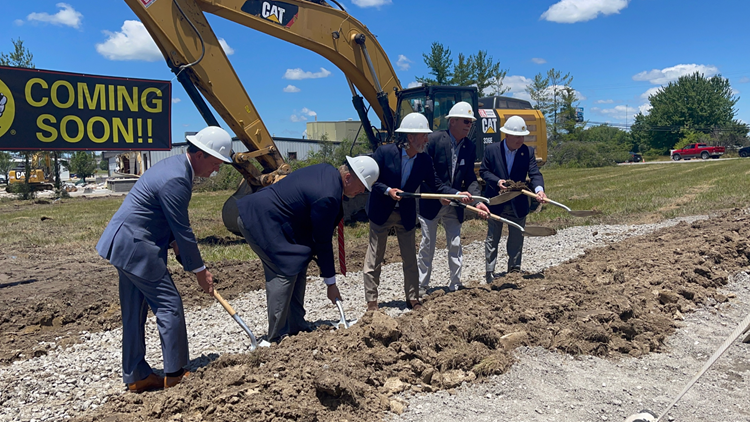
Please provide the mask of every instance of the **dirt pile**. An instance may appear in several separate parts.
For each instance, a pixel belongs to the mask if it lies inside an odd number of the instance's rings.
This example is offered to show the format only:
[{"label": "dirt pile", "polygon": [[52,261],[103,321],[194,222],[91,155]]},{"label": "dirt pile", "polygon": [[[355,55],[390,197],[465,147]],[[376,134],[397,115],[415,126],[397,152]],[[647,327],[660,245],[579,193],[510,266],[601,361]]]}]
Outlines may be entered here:
[{"label": "dirt pile", "polygon": [[330,420],[366,421],[379,419],[385,411],[401,412],[406,404],[393,396],[403,390],[422,391],[449,389],[485,376],[505,372],[512,363],[512,349],[518,345],[539,346],[562,352],[616,358],[625,354],[635,356],[662,350],[664,339],[675,330],[674,321],[698,306],[727,301],[716,289],[726,283],[728,275],[749,264],[750,250],[747,242],[750,218],[738,210],[722,216],[689,224],[683,223],[647,236],[638,237],[587,252],[584,256],[537,274],[510,274],[486,285],[447,294],[439,291],[427,298],[424,309],[393,319],[379,312],[368,312],[351,330],[320,330],[286,339],[276,347],[242,355],[224,355],[173,389],[140,395],[125,394],[114,398],[93,413],[77,419],[82,421],[105,420],[120,421],[164,419],[232,421],[289,419],[303,421]]}]

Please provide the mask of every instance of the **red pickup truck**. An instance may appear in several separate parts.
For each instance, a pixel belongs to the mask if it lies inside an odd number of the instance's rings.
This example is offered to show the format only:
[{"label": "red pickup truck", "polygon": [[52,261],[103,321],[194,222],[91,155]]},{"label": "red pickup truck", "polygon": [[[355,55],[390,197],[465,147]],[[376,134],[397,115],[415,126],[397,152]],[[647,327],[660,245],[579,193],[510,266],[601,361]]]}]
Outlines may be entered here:
[{"label": "red pickup truck", "polygon": [[718,158],[725,153],[725,147],[717,146],[709,146],[704,143],[687,144],[684,148],[671,151],[671,157],[674,161],[678,161],[681,159],[701,158],[705,160],[709,158]]}]

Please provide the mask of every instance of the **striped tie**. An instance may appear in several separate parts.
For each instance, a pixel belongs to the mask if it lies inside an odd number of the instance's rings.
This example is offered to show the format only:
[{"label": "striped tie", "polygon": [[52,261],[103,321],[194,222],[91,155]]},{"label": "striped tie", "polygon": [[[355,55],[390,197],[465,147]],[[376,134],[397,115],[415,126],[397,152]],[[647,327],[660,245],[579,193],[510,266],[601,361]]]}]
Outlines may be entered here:
[{"label": "striped tie", "polygon": [[344,223],[343,218],[339,221],[338,230],[338,239],[339,261],[341,274],[345,276],[346,274],[346,263],[345,254],[344,231]]}]

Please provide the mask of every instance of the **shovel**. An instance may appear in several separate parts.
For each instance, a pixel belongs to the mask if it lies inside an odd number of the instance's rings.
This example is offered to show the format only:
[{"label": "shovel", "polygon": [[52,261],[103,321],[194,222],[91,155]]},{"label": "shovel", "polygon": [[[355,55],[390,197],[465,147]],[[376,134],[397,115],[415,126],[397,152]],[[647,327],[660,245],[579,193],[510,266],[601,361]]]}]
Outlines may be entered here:
[{"label": "shovel", "polygon": [[[530,237],[542,237],[556,235],[556,229],[540,226],[526,226],[525,228],[518,224],[494,214],[490,213],[490,218],[505,223],[518,229],[521,231],[523,236]],[[475,207],[461,203],[457,201],[453,201],[462,206],[480,214],[482,211]]]},{"label": "shovel", "polygon": [[[462,199],[466,197],[465,195],[453,194],[440,194],[418,193],[398,192],[398,196],[405,198],[411,198],[434,199],[445,199],[458,200]],[[472,199],[477,201],[486,203],[490,204],[490,199],[484,197],[472,195]]]},{"label": "shovel", "polygon": [[213,293],[214,296],[224,308],[233,318],[248,335],[250,337],[251,341],[250,351],[254,351],[258,347],[258,343],[256,337],[249,328],[231,306],[214,288]]},{"label": "shovel", "polygon": [[501,193],[489,199],[489,205],[493,206],[494,205],[498,205],[502,203],[506,202],[522,194],[520,191],[510,191],[508,192]]},{"label": "shovel", "polygon": [[[598,215],[602,213],[600,211],[590,210],[572,210],[568,207],[562,204],[547,198],[545,201],[562,208],[566,210],[571,215],[577,217],[588,217]],[[532,192],[525,190],[520,191],[526,195],[535,199],[539,200],[538,196]]]},{"label": "shovel", "polygon": [[346,330],[357,322],[357,320],[348,321],[345,316],[342,302],[338,297],[336,300],[336,304],[338,308],[340,315],[340,321],[336,323],[331,324],[338,329],[339,329],[342,324]]}]

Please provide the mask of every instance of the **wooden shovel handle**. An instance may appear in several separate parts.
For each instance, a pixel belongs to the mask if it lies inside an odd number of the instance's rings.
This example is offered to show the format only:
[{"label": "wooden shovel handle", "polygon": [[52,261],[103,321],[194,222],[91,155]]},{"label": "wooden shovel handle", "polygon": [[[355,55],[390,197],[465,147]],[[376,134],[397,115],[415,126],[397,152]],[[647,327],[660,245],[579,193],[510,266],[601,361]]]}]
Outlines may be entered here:
[{"label": "wooden shovel handle", "polygon": [[213,295],[230,315],[230,316],[234,316],[236,313],[235,311],[229,303],[220,295],[216,289],[213,290]]},{"label": "wooden shovel handle", "polygon": [[525,190],[521,190],[521,191],[523,194],[538,200],[538,195],[529,191],[524,189]]}]

